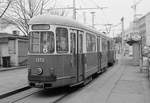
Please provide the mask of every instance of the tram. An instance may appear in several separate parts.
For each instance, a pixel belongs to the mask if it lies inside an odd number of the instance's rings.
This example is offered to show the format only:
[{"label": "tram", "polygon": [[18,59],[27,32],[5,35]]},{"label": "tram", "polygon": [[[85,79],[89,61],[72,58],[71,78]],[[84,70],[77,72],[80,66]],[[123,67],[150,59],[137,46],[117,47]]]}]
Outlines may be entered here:
[{"label": "tram", "polygon": [[65,17],[56,16],[52,16],[47,14],[48,15],[40,15],[32,18],[29,23],[29,29],[30,43],[28,57],[28,78],[29,84],[31,87],[44,88],[52,88],[69,85],[69,86],[73,86],[79,84],[84,83],[87,81],[92,79],[92,75],[97,74],[103,72],[106,67],[107,67],[109,62],[113,63],[113,61],[109,60],[110,56],[113,60],[113,56],[110,55],[114,55],[112,51],[115,49],[110,49],[111,43],[107,43],[110,42],[110,38],[104,36],[104,34],[86,26],[75,21],[76,20],[69,19]]}]

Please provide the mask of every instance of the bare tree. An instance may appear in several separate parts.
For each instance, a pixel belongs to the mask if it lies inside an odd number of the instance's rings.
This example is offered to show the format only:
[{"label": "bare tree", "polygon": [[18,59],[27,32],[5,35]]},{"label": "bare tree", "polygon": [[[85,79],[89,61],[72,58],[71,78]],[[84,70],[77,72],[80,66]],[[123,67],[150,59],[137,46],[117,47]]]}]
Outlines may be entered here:
[{"label": "bare tree", "polygon": [[44,10],[45,12],[51,14],[52,15],[63,16],[67,16],[68,12],[64,9],[63,8],[61,9],[57,9],[56,4],[57,4],[57,0],[55,0],[53,5],[51,5],[53,6],[49,8]]},{"label": "bare tree", "polygon": [[28,22],[32,17],[42,14],[42,12],[46,5],[50,0],[12,0],[9,10],[8,9],[6,13],[5,11],[5,13],[2,20],[4,24],[5,23],[12,24],[16,26],[19,29],[26,35],[28,34],[28,26],[29,28]]},{"label": "bare tree", "polygon": [[[25,34],[23,35],[28,35],[28,30],[29,26],[28,23],[31,18],[35,16],[40,15],[44,13],[48,13],[47,11],[49,7],[50,8],[54,8],[53,5],[54,7],[53,1],[55,4],[55,0],[11,0],[11,3],[8,5],[11,6],[7,9],[7,13],[6,11],[4,15],[3,13],[2,23],[5,24],[5,23],[9,25],[10,24],[14,25],[20,30]],[[61,15],[61,16],[65,15],[65,11],[63,10],[50,10],[49,12],[50,14],[55,15]],[[51,4],[51,7],[50,6]]]},{"label": "bare tree", "polygon": [[0,0],[0,6],[1,10],[0,13],[1,11],[0,18],[2,18],[2,17],[5,13],[9,7],[11,3],[11,0],[7,0],[3,1],[5,0]]}]

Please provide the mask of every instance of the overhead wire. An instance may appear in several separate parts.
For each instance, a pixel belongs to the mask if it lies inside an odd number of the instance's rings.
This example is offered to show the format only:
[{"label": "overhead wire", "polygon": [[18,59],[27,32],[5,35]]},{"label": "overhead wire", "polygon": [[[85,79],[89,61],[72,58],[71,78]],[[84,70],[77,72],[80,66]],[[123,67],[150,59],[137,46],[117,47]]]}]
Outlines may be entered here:
[{"label": "overhead wire", "polygon": [[[111,30],[111,28],[112,24],[111,26],[108,19],[108,18],[104,12],[103,9],[104,8],[100,9],[102,12],[105,19],[104,20],[105,24],[109,24],[109,25],[104,25],[106,29],[106,30],[108,34]],[[96,2],[95,0],[92,0],[94,1],[90,1],[95,5],[96,5],[97,8],[101,8],[100,7]],[[107,27],[109,26],[109,28]]]}]

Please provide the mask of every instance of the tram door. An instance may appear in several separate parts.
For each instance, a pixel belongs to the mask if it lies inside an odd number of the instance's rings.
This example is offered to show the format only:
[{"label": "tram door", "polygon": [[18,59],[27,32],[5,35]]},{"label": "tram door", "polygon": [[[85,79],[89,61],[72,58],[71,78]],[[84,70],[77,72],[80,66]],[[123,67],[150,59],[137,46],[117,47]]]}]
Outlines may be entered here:
[{"label": "tram door", "polygon": [[78,81],[78,77],[77,70],[78,72],[77,67],[77,63],[78,65],[77,60],[77,30],[75,30],[71,29],[70,32],[70,45],[71,59],[72,69],[73,75],[75,75]]},{"label": "tram door", "polygon": [[83,47],[83,33],[85,32],[79,31],[77,33],[77,39],[78,37],[77,42],[77,69],[78,81],[80,81],[84,79],[84,60]]},{"label": "tram door", "polygon": [[77,78],[77,80],[78,82],[82,80],[83,80],[83,75],[84,71],[83,68],[84,68],[83,64],[84,66],[83,59],[84,61],[83,56],[84,58],[83,51],[83,32],[75,30],[71,30],[70,35],[70,51],[72,56],[71,59],[72,63],[72,67],[74,71],[73,71],[75,74]]},{"label": "tram door", "polygon": [[100,42],[100,36],[98,36],[97,39],[97,55],[98,59],[97,57],[98,61],[98,72],[100,72],[101,66],[101,56],[100,49],[101,49],[100,45],[101,47]]}]

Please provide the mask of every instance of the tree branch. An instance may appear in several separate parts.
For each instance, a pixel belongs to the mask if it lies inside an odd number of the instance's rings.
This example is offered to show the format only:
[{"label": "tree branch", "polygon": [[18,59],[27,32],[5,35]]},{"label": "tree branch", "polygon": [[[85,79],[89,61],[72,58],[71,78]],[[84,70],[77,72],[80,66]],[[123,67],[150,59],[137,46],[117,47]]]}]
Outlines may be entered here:
[{"label": "tree branch", "polygon": [[6,11],[9,7],[11,3],[11,0],[10,0],[7,5],[7,6],[4,10],[2,14],[1,13],[0,18],[2,18],[2,17],[5,13]]}]

